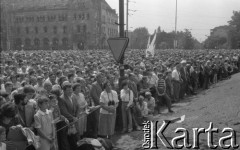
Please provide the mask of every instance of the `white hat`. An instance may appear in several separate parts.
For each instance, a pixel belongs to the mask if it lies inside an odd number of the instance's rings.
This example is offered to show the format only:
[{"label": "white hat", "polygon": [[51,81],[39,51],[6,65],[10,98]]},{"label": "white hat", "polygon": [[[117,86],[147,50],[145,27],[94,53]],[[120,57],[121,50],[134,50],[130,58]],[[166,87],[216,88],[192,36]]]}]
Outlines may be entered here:
[{"label": "white hat", "polygon": [[182,60],[181,63],[182,65],[182,63],[186,63],[186,60]]}]

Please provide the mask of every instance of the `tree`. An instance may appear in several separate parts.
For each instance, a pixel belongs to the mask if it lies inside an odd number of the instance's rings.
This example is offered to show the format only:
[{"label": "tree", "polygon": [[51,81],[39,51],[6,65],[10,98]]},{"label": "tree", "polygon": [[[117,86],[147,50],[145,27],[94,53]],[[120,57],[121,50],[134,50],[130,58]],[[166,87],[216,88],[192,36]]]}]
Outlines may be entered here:
[{"label": "tree", "polygon": [[230,41],[231,45],[230,43],[232,49],[240,48],[238,47],[238,43],[240,42],[240,11],[233,11],[233,16],[232,16],[230,21],[228,22],[231,27],[232,25],[232,29],[229,32]]},{"label": "tree", "polygon": [[236,28],[239,33],[240,29],[240,11],[233,11],[233,16],[232,16],[230,21],[228,23]]},{"label": "tree", "polygon": [[132,48],[137,49],[146,49],[149,35],[148,29],[145,27],[141,27],[136,29],[133,31],[132,40],[131,38],[132,42],[131,40],[132,44]]}]

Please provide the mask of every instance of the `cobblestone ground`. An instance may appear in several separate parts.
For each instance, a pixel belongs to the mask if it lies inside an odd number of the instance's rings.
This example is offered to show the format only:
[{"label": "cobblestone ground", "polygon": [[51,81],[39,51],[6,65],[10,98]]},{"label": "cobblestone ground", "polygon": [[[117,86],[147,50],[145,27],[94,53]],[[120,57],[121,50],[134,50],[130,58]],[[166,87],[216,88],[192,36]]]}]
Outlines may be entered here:
[{"label": "cobblestone ground", "polygon": [[[173,117],[177,117],[185,115],[185,119],[182,123],[178,123],[170,124],[164,133],[164,134],[171,143],[171,139],[182,134],[178,134],[174,132],[176,128],[181,127],[187,129],[189,133],[190,144],[192,144],[193,135],[192,128],[203,128],[207,129],[211,121],[214,128],[218,128],[219,132],[213,134],[213,142],[215,145],[219,145],[219,138],[224,136],[229,135],[229,133],[223,134],[222,131],[224,127],[229,127],[235,130],[237,138],[237,142],[240,146],[240,125],[237,123],[240,122],[240,74],[234,74],[231,79],[225,80],[211,86],[212,87],[208,90],[200,92],[198,95],[186,98],[183,102],[177,103],[173,105],[174,114],[168,114],[165,109],[162,114],[155,116],[154,119],[160,121],[159,126],[161,126],[164,119],[168,119]],[[143,131],[136,131],[131,133],[125,134],[119,134],[114,137],[114,142],[116,146],[120,149],[125,150],[138,150],[142,149],[143,137]],[[199,150],[206,150],[210,149],[207,143],[207,133],[199,135]],[[162,150],[166,149],[158,139],[158,149]],[[223,149],[218,147],[217,149]],[[228,139],[227,143],[230,141]]]}]

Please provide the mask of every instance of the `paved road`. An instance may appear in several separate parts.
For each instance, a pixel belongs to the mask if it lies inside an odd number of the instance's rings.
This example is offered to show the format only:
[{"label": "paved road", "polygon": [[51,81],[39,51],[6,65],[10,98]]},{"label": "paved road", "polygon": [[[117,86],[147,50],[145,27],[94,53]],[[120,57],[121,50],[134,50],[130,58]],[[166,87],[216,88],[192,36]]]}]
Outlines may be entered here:
[{"label": "paved road", "polygon": [[[199,94],[193,97],[188,97],[185,101],[173,105],[174,114],[169,114],[164,111],[162,115],[155,116],[155,120],[160,121],[159,126],[161,126],[164,119],[168,119],[173,117],[177,117],[185,115],[185,119],[182,123],[178,123],[172,124],[168,127],[164,133],[170,143],[172,139],[177,136],[182,135],[182,133],[178,134],[174,132],[176,128],[181,127],[187,129],[189,132],[189,139],[191,144],[193,144],[193,128],[209,128],[210,122],[212,122],[214,128],[219,128],[219,133],[213,133],[213,144],[218,145],[219,139],[220,138],[230,134],[228,133],[224,134],[220,132],[222,132],[223,128],[229,127],[235,130],[237,138],[237,142],[240,146],[240,125],[236,123],[240,122],[240,74],[232,75],[232,78],[218,83],[212,86],[209,90],[200,92]],[[135,132],[129,134],[121,135],[117,138],[116,143],[117,146],[125,150],[141,149],[142,142],[143,138],[143,131]],[[207,133],[199,135],[199,149],[204,150],[210,149],[208,146],[207,137]],[[162,143],[158,139],[158,149],[165,149]],[[229,143],[230,139],[226,142]],[[223,149],[218,147],[217,149]]]}]

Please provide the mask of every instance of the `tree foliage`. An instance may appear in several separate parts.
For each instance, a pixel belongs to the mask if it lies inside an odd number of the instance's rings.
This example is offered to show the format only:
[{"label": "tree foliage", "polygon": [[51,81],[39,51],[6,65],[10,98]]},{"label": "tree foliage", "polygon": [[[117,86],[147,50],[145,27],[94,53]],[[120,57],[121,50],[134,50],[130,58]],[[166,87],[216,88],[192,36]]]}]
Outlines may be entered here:
[{"label": "tree foliage", "polygon": [[146,49],[149,35],[148,29],[145,27],[141,27],[136,29],[135,29],[132,34],[133,34],[132,37],[131,41],[132,43],[132,48],[139,49]]}]

